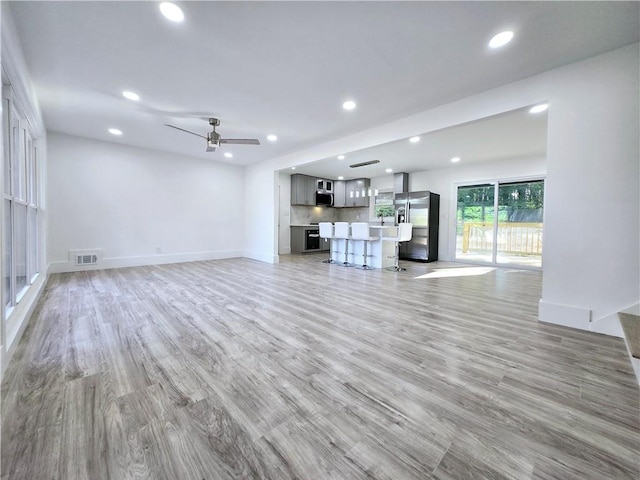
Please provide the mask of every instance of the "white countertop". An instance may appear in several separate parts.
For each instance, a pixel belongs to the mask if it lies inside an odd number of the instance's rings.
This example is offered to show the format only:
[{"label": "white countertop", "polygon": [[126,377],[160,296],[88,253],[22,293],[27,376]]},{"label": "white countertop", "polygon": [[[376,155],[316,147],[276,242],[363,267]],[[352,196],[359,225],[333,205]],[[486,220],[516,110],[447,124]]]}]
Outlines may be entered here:
[{"label": "white countertop", "polygon": [[[392,224],[385,225],[381,225],[372,223],[369,223],[369,228],[374,229],[376,229],[397,228],[397,226]],[[319,228],[319,224],[291,224],[290,227],[314,227]]]}]

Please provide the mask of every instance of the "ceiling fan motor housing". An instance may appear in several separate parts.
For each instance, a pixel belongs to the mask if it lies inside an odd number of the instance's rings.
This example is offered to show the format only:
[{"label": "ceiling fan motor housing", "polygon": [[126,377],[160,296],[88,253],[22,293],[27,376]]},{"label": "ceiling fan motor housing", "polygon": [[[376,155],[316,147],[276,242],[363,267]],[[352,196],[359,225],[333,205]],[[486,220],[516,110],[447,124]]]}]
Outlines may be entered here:
[{"label": "ceiling fan motor housing", "polygon": [[220,136],[221,135],[214,131],[207,134],[207,146],[216,148],[220,146]]}]

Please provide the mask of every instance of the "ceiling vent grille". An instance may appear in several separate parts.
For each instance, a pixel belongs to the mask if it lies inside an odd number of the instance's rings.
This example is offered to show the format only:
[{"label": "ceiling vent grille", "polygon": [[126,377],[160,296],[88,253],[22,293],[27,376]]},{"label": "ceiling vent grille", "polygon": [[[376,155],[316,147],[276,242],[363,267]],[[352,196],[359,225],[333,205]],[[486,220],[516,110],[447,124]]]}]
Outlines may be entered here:
[{"label": "ceiling vent grille", "polygon": [[356,168],[371,165],[376,164],[381,162],[378,160],[372,160],[366,162],[358,163],[350,165],[350,168]]}]

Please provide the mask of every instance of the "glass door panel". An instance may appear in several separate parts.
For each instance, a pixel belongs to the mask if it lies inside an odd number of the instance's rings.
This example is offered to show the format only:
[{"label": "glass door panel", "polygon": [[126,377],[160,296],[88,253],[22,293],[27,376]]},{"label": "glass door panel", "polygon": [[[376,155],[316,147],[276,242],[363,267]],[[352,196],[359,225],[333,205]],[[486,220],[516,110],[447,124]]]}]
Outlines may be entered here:
[{"label": "glass door panel", "polygon": [[483,185],[465,186],[458,187],[457,194],[458,199],[457,208],[456,233],[456,259],[489,262],[493,262],[494,238],[494,214],[495,186],[488,184]]},{"label": "glass door panel", "polygon": [[543,202],[544,194],[544,182],[540,180],[527,182],[501,183],[498,188],[498,213],[496,262],[509,264],[541,267],[542,263]]}]

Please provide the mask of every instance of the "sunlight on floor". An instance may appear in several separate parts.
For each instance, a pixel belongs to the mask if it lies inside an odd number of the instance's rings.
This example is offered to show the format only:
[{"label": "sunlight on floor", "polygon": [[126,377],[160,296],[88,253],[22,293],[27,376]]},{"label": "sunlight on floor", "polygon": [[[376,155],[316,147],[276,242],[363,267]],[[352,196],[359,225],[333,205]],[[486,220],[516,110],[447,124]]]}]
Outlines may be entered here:
[{"label": "sunlight on floor", "polygon": [[457,267],[453,268],[437,269],[434,271],[414,278],[416,279],[439,278],[469,276],[483,275],[495,270],[495,267]]}]

